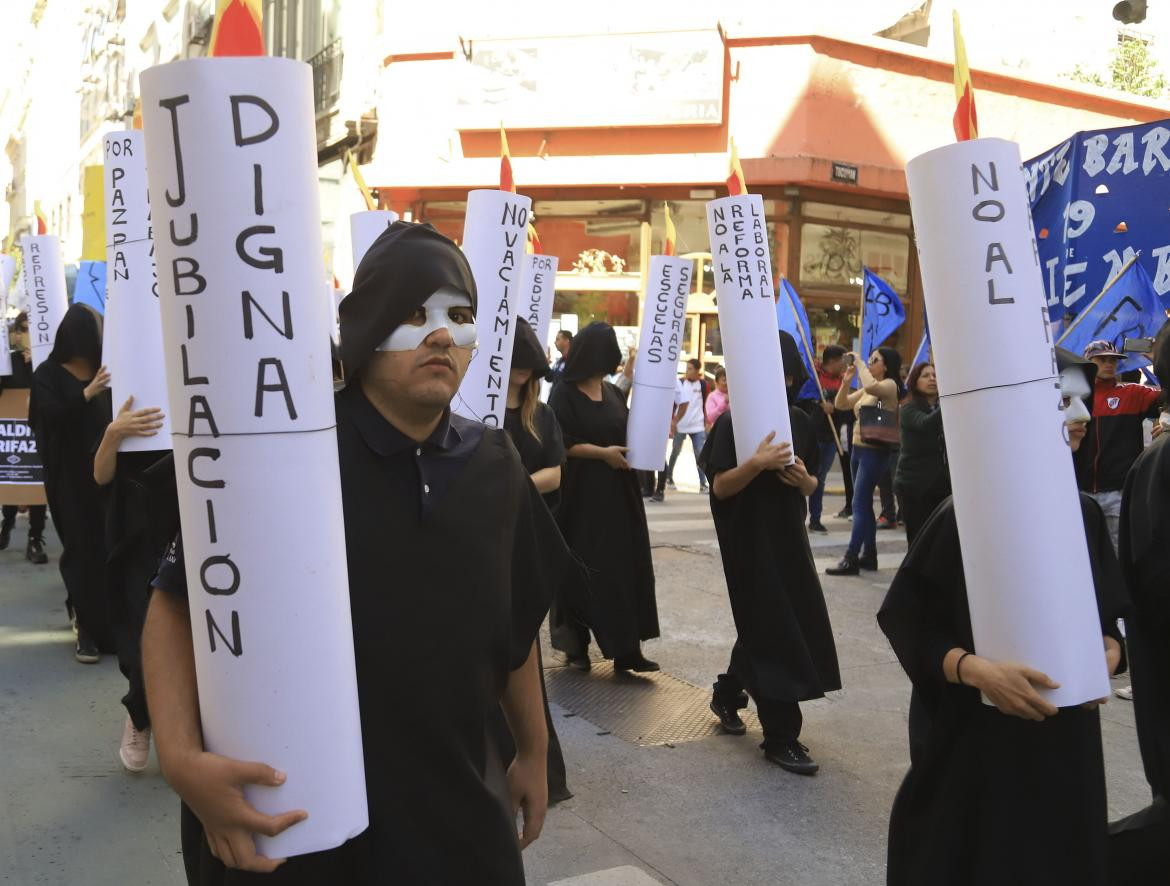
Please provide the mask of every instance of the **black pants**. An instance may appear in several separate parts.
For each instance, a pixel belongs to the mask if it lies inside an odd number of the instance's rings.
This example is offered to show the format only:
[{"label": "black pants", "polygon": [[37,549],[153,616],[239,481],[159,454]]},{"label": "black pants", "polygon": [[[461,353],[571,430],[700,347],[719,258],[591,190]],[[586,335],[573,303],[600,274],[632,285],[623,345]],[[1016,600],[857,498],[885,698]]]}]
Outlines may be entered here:
[{"label": "black pants", "polygon": [[[29,525],[29,539],[42,539],[46,522],[47,505],[28,505]],[[10,529],[14,526],[18,512],[18,505],[2,505],[2,521],[4,526]]]},{"label": "black pants", "polygon": [[936,508],[951,492],[949,477],[937,479],[925,489],[898,487],[899,502],[901,502],[906,534],[908,543],[912,544],[919,531]]},{"label": "black pants", "polygon": [[899,451],[896,449],[891,451],[891,456],[887,463],[887,468],[879,480],[878,487],[881,506],[880,516],[885,517],[891,520],[898,519],[899,509],[893,484],[893,473],[898,460]]},{"label": "black pants", "polygon": [[758,689],[753,689],[755,682],[750,659],[742,645],[737,641],[732,653],[727,673],[720,674],[713,688],[715,699],[725,706],[741,708],[747,705],[744,693],[750,694],[755,703],[764,734],[764,740],[761,746],[764,750],[777,749],[790,744],[798,739],[803,725],[803,717],[797,701],[764,697]]},{"label": "black pants", "polygon": [[853,497],[853,487],[851,471],[851,446],[845,446],[842,453],[838,456],[843,478],[845,493],[845,504],[846,508],[850,508]]},{"label": "black pants", "polygon": [[150,583],[156,572],[163,551],[143,542],[126,545],[112,556],[107,564],[106,579],[120,672],[127,679],[128,689],[122,701],[136,729],[142,730],[150,727],[142,669],[141,650],[141,636],[150,596]]}]

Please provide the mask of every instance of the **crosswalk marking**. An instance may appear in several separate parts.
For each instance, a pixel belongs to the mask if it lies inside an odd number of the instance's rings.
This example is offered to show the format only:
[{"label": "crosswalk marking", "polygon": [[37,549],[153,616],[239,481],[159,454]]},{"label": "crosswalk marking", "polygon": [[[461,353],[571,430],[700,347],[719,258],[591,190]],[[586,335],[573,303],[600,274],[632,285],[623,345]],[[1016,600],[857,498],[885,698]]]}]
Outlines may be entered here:
[{"label": "crosswalk marking", "polygon": [[640,869],[626,865],[568,878],[549,882],[547,886],[659,886],[659,881],[651,877]]},{"label": "crosswalk marking", "polygon": [[698,529],[713,529],[713,524],[710,519],[688,520],[679,520],[657,521],[647,520],[649,530],[656,533],[690,531]]}]

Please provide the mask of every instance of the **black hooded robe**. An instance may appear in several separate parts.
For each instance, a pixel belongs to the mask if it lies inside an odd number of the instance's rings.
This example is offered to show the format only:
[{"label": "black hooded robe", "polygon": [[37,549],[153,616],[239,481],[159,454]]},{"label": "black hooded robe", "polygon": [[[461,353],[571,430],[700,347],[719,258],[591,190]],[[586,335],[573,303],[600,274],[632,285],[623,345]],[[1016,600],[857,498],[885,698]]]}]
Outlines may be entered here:
[{"label": "black hooded robe", "polygon": [[[560,535],[506,434],[452,414],[448,426],[474,444],[464,462],[453,455],[429,455],[443,445],[441,432],[419,447],[437,472],[444,462],[456,471],[439,499],[420,509],[421,490],[415,445],[383,419],[355,383],[337,395],[337,429],[350,594],[370,824],[367,830],[335,849],[291,858],[272,875],[228,870],[211,855],[198,820],[184,804],[182,820],[184,859],[191,886],[289,886],[475,883],[522,886],[525,880],[503,769],[490,727],[510,672],[524,665],[547,609],[549,589],[561,582],[572,561]],[[181,558],[164,562],[155,585],[173,594],[186,591]]]},{"label": "black hooded robe", "polygon": [[[584,655],[585,627],[591,628],[603,655],[608,658],[637,654],[640,642],[659,636],[653,567],[642,495],[635,471],[615,470],[601,460],[569,457],[562,473],[561,500],[556,519],[568,544],[590,570],[589,594],[582,600],[557,599],[550,627],[554,646],[570,655]],[[596,403],[579,390],[575,383],[564,378],[553,389],[549,403],[560,425],[566,449],[581,443],[603,446],[625,445],[628,412],[624,396],[613,384],[602,382],[602,400]]]},{"label": "black hooded robe", "polygon": [[[974,649],[958,533],[952,499],[946,499],[924,525],[901,566],[878,613],[879,623],[913,685],[909,716],[910,768],[895,798],[890,820],[887,875],[889,886],[1034,886],[1041,883],[1092,886],[1107,883],[1106,788],[1098,711],[1069,707],[1039,723],[1008,715],[983,702],[975,689],[946,682],[941,665],[946,654],[953,647]],[[1103,634],[1121,640],[1115,624],[1127,606],[1122,575],[1099,506],[1082,493],[1081,503]]]},{"label": "black hooded robe", "polygon": [[104,513],[98,486],[94,479],[93,454],[110,420],[110,396],[107,390],[87,401],[83,393],[87,383],[79,380],[57,361],[46,359],[34,370],[30,401],[30,423],[35,433],[44,471],[46,498],[52,520],[62,546],[59,567],[66,589],[68,605],[101,652],[115,652],[114,627],[103,580],[105,562]]},{"label": "black hooded robe", "polygon": [[1134,615],[1126,620],[1135,719],[1144,770],[1155,800],[1151,806],[1111,826],[1111,872],[1118,884],[1156,884],[1170,881],[1170,435],[1164,434],[1139,456],[1126,477],[1120,523],[1120,560],[1133,601]]},{"label": "black hooded robe", "polygon": [[[831,625],[804,524],[807,508],[804,496],[773,473],[762,472],[737,494],[723,500],[711,493],[710,504],[719,544],[740,653],[732,657],[731,671],[754,698],[796,702],[822,697],[826,692],[842,688]],[[716,419],[699,459],[709,478],[737,466],[732,418],[733,408]],[[790,407],[794,451],[811,475],[816,476],[818,453],[816,438],[805,412]]]}]

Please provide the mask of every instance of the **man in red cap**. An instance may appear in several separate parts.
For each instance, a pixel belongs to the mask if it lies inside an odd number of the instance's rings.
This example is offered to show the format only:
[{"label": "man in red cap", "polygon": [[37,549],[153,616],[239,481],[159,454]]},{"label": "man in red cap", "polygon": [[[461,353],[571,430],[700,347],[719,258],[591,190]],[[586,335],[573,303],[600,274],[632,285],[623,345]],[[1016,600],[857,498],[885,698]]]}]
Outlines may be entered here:
[{"label": "man in red cap", "polygon": [[1109,533],[1116,549],[1117,545],[1122,491],[1126,475],[1144,447],[1142,422],[1147,417],[1156,417],[1164,399],[1164,392],[1139,384],[1123,383],[1118,380],[1118,369],[1125,356],[1106,340],[1094,340],[1086,346],[1083,356],[1098,366],[1094,389],[1093,420],[1084,444],[1074,456],[1079,487],[1097,500],[1106,516]]}]

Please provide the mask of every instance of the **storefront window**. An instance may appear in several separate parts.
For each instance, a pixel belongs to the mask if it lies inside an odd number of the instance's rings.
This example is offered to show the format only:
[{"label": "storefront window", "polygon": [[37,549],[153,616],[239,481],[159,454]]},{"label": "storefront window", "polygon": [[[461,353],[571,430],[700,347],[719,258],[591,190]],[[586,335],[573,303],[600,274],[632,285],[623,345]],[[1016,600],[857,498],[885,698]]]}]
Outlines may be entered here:
[{"label": "storefront window", "polygon": [[809,223],[803,223],[801,231],[800,279],[802,284],[835,287],[855,287],[861,285],[863,266],[869,268],[887,281],[896,291],[906,293],[909,252],[909,237],[903,234]]}]

